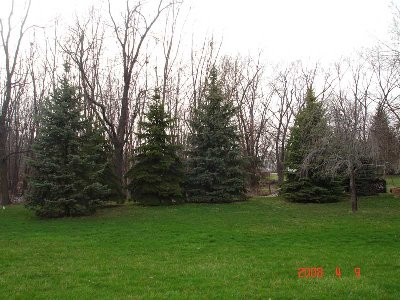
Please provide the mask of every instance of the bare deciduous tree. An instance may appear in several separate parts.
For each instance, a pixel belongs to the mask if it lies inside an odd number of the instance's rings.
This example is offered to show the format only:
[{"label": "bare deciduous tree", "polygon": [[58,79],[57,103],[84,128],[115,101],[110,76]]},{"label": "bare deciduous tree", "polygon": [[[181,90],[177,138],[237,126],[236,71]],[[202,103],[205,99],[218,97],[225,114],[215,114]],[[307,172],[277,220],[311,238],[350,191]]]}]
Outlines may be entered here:
[{"label": "bare deciduous tree", "polygon": [[304,86],[300,86],[296,79],[298,79],[299,63],[292,64],[283,70],[278,71],[277,75],[271,80],[270,85],[272,95],[275,106],[271,106],[270,111],[272,117],[269,125],[273,128],[273,132],[274,148],[276,164],[276,169],[278,177],[278,184],[283,184],[284,176],[285,165],[284,167],[286,146],[290,127],[299,108],[301,107],[304,93]]},{"label": "bare deciduous tree", "polygon": [[[140,62],[140,57],[147,39],[152,28],[164,11],[172,7],[175,3],[168,3],[164,4],[164,0],[160,0],[152,17],[146,17],[142,10],[143,4],[138,2],[132,7],[129,1],[126,1],[125,9],[120,22],[113,15],[110,0],[108,4],[108,11],[111,22],[112,31],[118,45],[120,55],[118,64],[112,62],[112,65],[122,66],[121,73],[111,69],[105,70],[104,65],[112,61],[101,62],[103,48],[104,32],[100,18],[91,13],[89,20],[83,24],[77,20],[75,27],[71,29],[70,41],[63,48],[69,55],[78,68],[81,83],[86,100],[90,105],[108,133],[114,149],[114,160],[115,172],[123,186],[125,167],[125,146],[130,139],[137,115],[140,111],[141,100],[146,91],[140,90],[137,80],[140,72],[147,62],[147,58]],[[104,76],[100,72],[109,74]],[[103,68],[99,65],[103,64]]]},{"label": "bare deciduous tree", "polygon": [[309,154],[306,163],[314,156],[321,155],[325,155],[325,171],[333,176],[339,173],[346,173],[349,177],[349,183],[351,199],[352,212],[358,211],[358,201],[356,181],[357,173],[363,165],[371,153],[370,144],[363,138],[364,123],[368,118],[364,107],[365,101],[365,97],[368,97],[371,83],[371,74],[366,72],[364,64],[351,61],[344,61],[336,64],[337,84],[336,88],[331,100],[329,113],[332,127],[332,131],[331,135],[326,137],[320,145]]},{"label": "bare deciduous tree", "polygon": [[14,87],[22,78],[16,78],[16,72],[19,61],[19,57],[22,39],[27,30],[26,23],[30,8],[31,1],[29,0],[23,17],[19,25],[19,29],[17,35],[17,40],[14,49],[12,49],[12,43],[11,39],[13,26],[12,25],[12,19],[14,12],[14,1],[12,1],[11,8],[7,21],[7,25],[6,26],[1,18],[0,21],[0,32],[5,61],[5,66],[6,68],[4,93],[2,94],[0,122],[0,190],[1,202],[5,205],[10,203],[8,180],[8,167],[7,160],[9,153],[7,153],[7,145],[9,132],[10,116],[10,107],[12,100],[12,92]]},{"label": "bare deciduous tree", "polygon": [[250,189],[257,189],[259,184],[259,175],[270,146],[269,132],[267,126],[269,105],[271,100],[271,94],[265,91],[264,82],[264,66],[261,64],[260,57],[255,61],[250,57],[243,59],[239,57],[233,59],[225,57],[222,63],[222,82],[224,86],[228,101],[233,101],[237,110],[236,114],[241,140],[241,147],[244,155],[247,159],[247,170],[250,176],[249,185]]}]

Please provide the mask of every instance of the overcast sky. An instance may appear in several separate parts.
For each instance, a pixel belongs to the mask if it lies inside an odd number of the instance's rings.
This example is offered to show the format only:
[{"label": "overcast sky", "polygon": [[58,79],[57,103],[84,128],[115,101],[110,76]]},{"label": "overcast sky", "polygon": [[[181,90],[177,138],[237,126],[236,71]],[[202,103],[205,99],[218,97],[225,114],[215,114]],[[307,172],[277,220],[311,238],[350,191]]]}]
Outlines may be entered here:
[{"label": "overcast sky", "polygon": [[[242,0],[184,0],[184,12],[181,17],[187,18],[185,29],[187,39],[191,38],[191,32],[200,38],[206,33],[215,35],[217,39],[223,39],[223,53],[235,54],[239,52],[243,54],[253,53],[263,50],[263,56],[274,61],[288,61],[299,59],[317,61],[335,60],[341,56],[346,56],[363,47],[367,47],[376,43],[378,39],[387,39],[392,17],[390,0]],[[58,16],[68,23],[73,19],[76,11],[80,12],[85,11],[92,4],[104,6],[104,0],[32,0],[32,8],[29,23],[42,25]],[[4,17],[12,0],[0,0],[0,15]],[[125,0],[112,0],[112,5],[116,7],[122,6]],[[14,0],[20,4],[26,0]],[[154,2],[157,0],[147,0],[147,2]],[[400,0],[394,2],[399,4]]]},{"label": "overcast sky", "polygon": [[199,23],[208,24],[217,32],[223,33],[225,44],[232,50],[248,51],[259,48],[264,49],[265,55],[281,60],[301,58],[317,60],[323,58],[329,58],[347,54],[360,47],[370,45],[387,34],[391,20],[390,1],[382,0],[252,0],[239,1],[202,0],[196,1],[196,7],[193,12]]}]

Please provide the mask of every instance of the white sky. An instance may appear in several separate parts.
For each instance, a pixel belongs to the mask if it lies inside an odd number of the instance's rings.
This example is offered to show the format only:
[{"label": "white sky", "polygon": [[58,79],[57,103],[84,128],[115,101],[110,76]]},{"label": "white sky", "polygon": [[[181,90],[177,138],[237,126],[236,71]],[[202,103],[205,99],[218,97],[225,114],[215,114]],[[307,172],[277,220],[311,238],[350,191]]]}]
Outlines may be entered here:
[{"label": "white sky", "polygon": [[[223,37],[223,53],[235,54],[239,52],[243,54],[255,54],[262,50],[263,56],[272,61],[289,61],[297,59],[316,61],[331,61],[343,56],[349,55],[358,49],[376,44],[378,39],[387,39],[392,17],[390,5],[390,0],[244,0],[184,0],[185,11],[190,10],[184,31],[184,38],[191,39],[192,32],[202,40],[205,33],[212,34],[219,40]],[[84,13],[91,4],[104,5],[104,0],[32,0],[32,6],[29,23],[44,25],[58,15],[67,23],[73,19],[76,11]],[[4,18],[7,13],[11,0],[0,0],[0,16]],[[126,0],[111,0],[114,7],[123,6]],[[26,0],[15,0],[20,5]],[[154,2],[157,0],[147,0],[147,2]],[[182,18],[188,13],[184,11]],[[400,0],[395,1],[398,5]]]},{"label": "white sky", "polygon": [[374,44],[378,38],[385,38],[389,30],[392,18],[390,6],[390,1],[382,0],[262,0],[229,1],[212,0],[196,1],[193,13],[200,24],[207,24],[217,32],[224,34],[224,43],[230,51],[253,52],[262,48],[265,56],[278,60],[309,59],[315,60],[324,59],[333,59],[342,55],[348,55],[356,49]]}]

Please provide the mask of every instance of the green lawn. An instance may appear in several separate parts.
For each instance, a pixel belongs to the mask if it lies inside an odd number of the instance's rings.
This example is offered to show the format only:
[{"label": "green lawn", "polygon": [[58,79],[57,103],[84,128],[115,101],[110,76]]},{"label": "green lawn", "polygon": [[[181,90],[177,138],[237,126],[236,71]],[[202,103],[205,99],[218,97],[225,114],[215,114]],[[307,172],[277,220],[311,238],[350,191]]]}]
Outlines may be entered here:
[{"label": "green lawn", "polygon": [[[0,212],[0,298],[43,299],[219,299],[399,299],[400,291],[400,200],[389,195],[382,195],[378,197],[361,198],[359,212],[352,215],[348,201],[334,204],[316,205],[290,204],[279,198],[255,198],[243,203],[216,205],[185,205],[174,207],[139,207],[131,205],[99,211],[95,216],[71,219],[39,220],[22,206],[14,206]],[[297,269],[303,267],[324,267],[324,278],[298,278]],[[335,267],[341,267],[342,278],[335,277]],[[355,267],[361,267],[361,277],[357,278],[353,271]]]},{"label": "green lawn", "polygon": [[388,175],[387,177],[386,175],[387,188],[388,192],[392,187],[400,187],[400,176],[398,175]]}]

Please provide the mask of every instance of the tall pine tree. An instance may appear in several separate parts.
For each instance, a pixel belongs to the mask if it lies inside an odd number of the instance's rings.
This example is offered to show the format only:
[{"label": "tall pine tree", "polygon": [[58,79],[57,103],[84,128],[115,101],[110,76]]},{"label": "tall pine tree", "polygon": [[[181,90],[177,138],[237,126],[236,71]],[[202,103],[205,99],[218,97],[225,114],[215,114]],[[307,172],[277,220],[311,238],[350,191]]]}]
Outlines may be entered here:
[{"label": "tall pine tree", "polygon": [[284,195],[289,201],[306,203],[307,202],[321,203],[337,201],[343,188],[340,183],[324,173],[326,173],[322,166],[324,165],[324,158],[322,153],[308,164],[306,160],[312,151],[318,148],[318,144],[329,132],[329,130],[322,103],[317,100],[312,89],[308,88],[305,100],[305,105],[296,117],[294,126],[291,131],[290,137],[288,142],[285,165],[288,169],[286,180],[282,185],[282,190]]},{"label": "tall pine tree", "polygon": [[399,167],[399,153],[400,147],[399,142],[397,138],[395,130],[390,124],[388,116],[383,105],[379,104],[376,110],[376,112],[372,119],[372,122],[370,130],[369,141],[373,147],[373,154],[375,159],[375,163],[385,165],[386,173],[393,174],[398,171]]},{"label": "tall pine tree", "polygon": [[102,200],[108,200],[115,201],[120,203],[124,201],[124,195],[117,176],[116,175],[112,163],[113,152],[112,151],[112,146],[110,142],[106,137],[106,133],[103,127],[97,122],[90,117],[85,123],[84,133],[81,137],[82,141],[82,156],[88,163],[87,173],[89,177],[87,179],[100,184],[106,186],[109,192],[107,194],[103,194]]},{"label": "tall pine tree", "polygon": [[96,153],[84,150],[84,145],[93,138],[92,133],[86,131],[89,126],[88,121],[83,120],[81,108],[81,99],[74,88],[69,83],[65,76],[59,88],[55,90],[51,98],[47,100],[42,115],[41,126],[33,146],[34,157],[30,162],[34,173],[29,180],[29,188],[27,196],[27,206],[34,210],[39,216],[48,217],[56,217],[86,215],[92,213],[101,200],[105,198],[109,193],[107,186],[101,183],[97,175],[97,171],[103,168],[103,163],[95,159]]},{"label": "tall pine tree", "polygon": [[177,152],[179,147],[173,143],[172,136],[167,132],[174,120],[166,114],[157,89],[146,115],[147,121],[141,123],[142,133],[138,134],[139,139],[145,141],[134,151],[136,152],[133,158],[133,165],[126,175],[130,180],[130,188],[133,199],[138,202],[144,205],[162,205],[178,203],[182,201],[182,191],[181,187],[183,179],[183,164]]},{"label": "tall pine tree", "polygon": [[190,146],[188,164],[188,171],[186,183],[186,190],[189,202],[199,202],[216,203],[237,201],[245,199],[245,184],[243,170],[242,172],[243,164],[239,143],[239,138],[236,126],[233,121],[235,112],[233,105],[224,99],[222,91],[217,81],[217,70],[213,68],[210,74],[207,96],[204,102],[199,104],[194,111],[191,126],[192,133],[189,140]]}]

